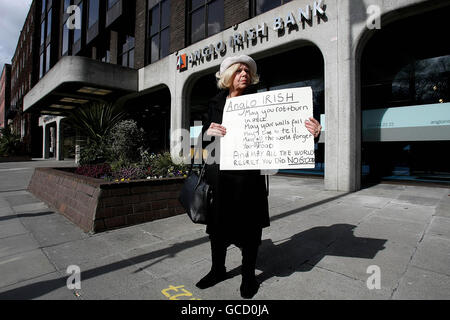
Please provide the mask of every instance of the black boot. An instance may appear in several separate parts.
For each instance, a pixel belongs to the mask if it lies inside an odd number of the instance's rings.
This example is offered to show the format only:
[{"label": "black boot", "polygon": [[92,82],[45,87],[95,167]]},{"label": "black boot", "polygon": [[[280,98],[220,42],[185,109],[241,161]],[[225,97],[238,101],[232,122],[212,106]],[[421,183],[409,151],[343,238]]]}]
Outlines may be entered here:
[{"label": "black boot", "polygon": [[259,289],[260,285],[256,279],[255,273],[258,248],[258,246],[250,246],[248,247],[244,247],[242,251],[243,258],[242,267],[242,282],[240,288],[241,297],[245,299],[250,299],[255,296]]},{"label": "black boot", "polygon": [[226,245],[221,241],[211,239],[212,266],[211,271],[195,285],[200,289],[206,289],[212,287],[221,282],[227,279],[225,264],[226,255],[227,249]]}]

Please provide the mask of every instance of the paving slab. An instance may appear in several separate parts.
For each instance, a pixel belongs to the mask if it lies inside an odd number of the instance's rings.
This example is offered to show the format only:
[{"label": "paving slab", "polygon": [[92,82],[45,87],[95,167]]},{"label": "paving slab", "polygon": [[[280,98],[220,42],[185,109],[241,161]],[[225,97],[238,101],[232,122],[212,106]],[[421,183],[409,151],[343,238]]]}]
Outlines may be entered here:
[{"label": "paving slab", "polygon": [[2,276],[0,279],[0,289],[6,286],[14,284],[48,274],[56,271],[55,267],[49,261],[44,253],[39,249],[35,250],[1,258],[0,259],[0,273]]},{"label": "paving slab", "polygon": [[6,238],[0,240],[0,258],[2,258],[21,253],[34,250],[39,248],[39,244],[37,242],[30,233],[20,235],[13,236]]},{"label": "paving slab", "polygon": [[137,266],[121,254],[107,256],[91,261],[81,267],[81,290],[76,290],[83,299],[92,300],[96,300],[105,299],[116,294],[121,291],[132,289],[148,282],[152,279],[152,276],[144,272],[137,272]]},{"label": "paving slab", "polygon": [[180,215],[177,216],[140,225],[140,228],[145,231],[152,235],[161,239],[168,240],[192,233],[205,230],[205,225],[193,224],[187,215]]},{"label": "paving slab", "polygon": [[435,213],[435,209],[431,207],[427,206],[408,204],[393,203],[389,203],[382,210],[378,210],[374,211],[374,216],[382,217],[391,219],[395,220],[410,221],[414,221],[419,223],[428,224],[432,218]]},{"label": "paving slab", "polygon": [[19,235],[26,234],[28,233],[28,231],[22,224],[19,220],[15,218],[11,220],[7,220],[0,223],[0,240],[6,238]]},{"label": "paving slab", "polygon": [[439,204],[439,198],[435,197],[429,197],[414,195],[407,194],[403,194],[399,196],[398,195],[397,199],[392,200],[393,203],[404,204],[409,204],[426,206],[435,207]]},{"label": "paving slab", "polygon": [[435,215],[438,216],[440,216],[450,218],[450,203],[448,203],[441,201],[436,207],[435,211]]},{"label": "paving slab", "polygon": [[136,247],[122,254],[132,261],[140,270],[144,270],[156,277],[163,277],[177,272],[180,270],[186,270],[187,266],[209,257],[210,253],[209,237],[202,232],[168,241],[163,241],[147,246]]},{"label": "paving slab", "polygon": [[436,236],[426,235],[421,242],[413,259],[411,265],[424,269],[438,273],[450,276],[450,240],[446,238],[438,237]]},{"label": "paving slab", "polygon": [[16,284],[1,288],[0,289],[0,300],[51,300],[49,301],[58,300],[64,300],[71,301],[78,300],[74,291],[67,288],[67,276],[63,276],[58,272],[53,272],[27,281],[23,281]]},{"label": "paving slab", "polygon": [[398,287],[393,297],[394,299],[403,300],[450,300],[450,277],[448,276],[411,266],[402,278]]},{"label": "paving slab", "polygon": [[404,220],[394,219],[375,215],[371,215],[358,226],[358,233],[366,235],[364,236],[380,239],[386,239],[392,242],[401,243],[410,246],[414,246],[419,242],[428,226],[421,222]]},{"label": "paving slab", "polygon": [[64,272],[69,266],[74,265],[81,267],[88,265],[93,261],[97,261],[103,258],[117,254],[116,250],[103,240],[97,237],[92,237],[84,239],[71,241],[61,244],[43,248],[43,250],[56,267]]},{"label": "paving slab", "polygon": [[389,291],[385,289],[375,290],[369,290],[365,281],[356,280],[341,274],[321,268],[312,268],[305,265],[305,271],[299,271],[294,273],[288,277],[280,277],[270,285],[263,285],[258,295],[254,298],[264,300],[278,299],[283,300],[374,300],[372,299],[380,300],[389,299],[390,295]]},{"label": "paving slab", "polygon": [[430,227],[428,231],[428,235],[433,236],[445,238],[449,240],[450,240],[450,218],[445,217],[435,216],[432,220]]},{"label": "paving slab", "polygon": [[36,212],[25,214],[18,214],[21,218],[21,222],[27,230],[32,233],[41,246],[44,247],[52,246],[71,241],[88,238],[88,235],[85,233],[66,218],[60,214],[49,211],[36,211]]},{"label": "paving slab", "polygon": [[354,206],[359,206],[363,207],[376,208],[380,209],[384,207],[392,201],[392,199],[384,197],[382,197],[371,195],[365,195],[356,193],[354,194],[348,195],[342,199],[342,203]]}]

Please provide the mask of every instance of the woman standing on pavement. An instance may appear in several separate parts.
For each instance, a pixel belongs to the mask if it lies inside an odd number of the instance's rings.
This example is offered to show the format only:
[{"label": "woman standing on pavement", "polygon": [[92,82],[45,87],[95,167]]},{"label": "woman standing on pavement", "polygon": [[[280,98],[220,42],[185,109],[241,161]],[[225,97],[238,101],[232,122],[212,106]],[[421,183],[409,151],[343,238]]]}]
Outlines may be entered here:
[{"label": "woman standing on pavement", "polygon": [[[213,194],[213,203],[209,213],[206,232],[209,234],[211,246],[212,266],[211,271],[196,284],[198,288],[205,289],[213,286],[227,278],[225,264],[226,254],[228,246],[234,244],[242,250],[242,282],[240,288],[241,297],[249,299],[257,293],[259,286],[255,276],[255,272],[258,249],[261,243],[262,229],[270,225],[267,193],[265,179],[259,170],[235,171],[220,171],[219,164],[207,165],[206,178],[208,183],[212,186]],[[209,102],[208,120],[203,127],[202,134],[208,136],[212,142],[216,138],[224,137],[227,133],[227,129],[221,125],[225,103],[227,99],[255,92],[251,87],[259,82],[256,62],[246,54],[227,58],[222,62],[220,70],[216,75],[221,92]],[[305,125],[311,133],[317,138],[322,130],[320,125],[314,118]]]}]

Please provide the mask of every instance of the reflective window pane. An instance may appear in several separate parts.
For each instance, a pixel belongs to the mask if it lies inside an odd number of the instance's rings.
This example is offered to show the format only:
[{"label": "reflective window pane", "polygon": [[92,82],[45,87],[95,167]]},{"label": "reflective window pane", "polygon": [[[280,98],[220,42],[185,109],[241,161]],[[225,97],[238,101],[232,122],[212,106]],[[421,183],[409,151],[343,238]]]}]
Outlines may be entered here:
[{"label": "reflective window pane", "polygon": [[50,53],[51,46],[49,46],[51,45],[47,46],[46,51],[46,63],[45,72],[46,72],[50,69],[50,65],[51,51]]},{"label": "reflective window pane", "polygon": [[160,22],[159,15],[159,6],[155,6],[152,10],[151,8],[150,19],[150,23],[149,21],[150,29],[150,34],[151,36],[158,32],[159,32],[159,26]]},{"label": "reflective window pane", "polygon": [[155,62],[155,61],[159,60],[159,34],[157,34],[157,35],[151,38],[151,63]]},{"label": "reflective window pane", "polygon": [[108,0],[108,9],[112,8],[119,0]]},{"label": "reflective window pane", "polygon": [[95,24],[98,21],[99,17],[99,0],[89,0],[89,15],[88,26],[89,28]]},{"label": "reflective window pane", "polygon": [[191,10],[194,10],[203,5],[205,5],[205,0],[191,0]]},{"label": "reflective window pane", "polygon": [[63,7],[65,13],[66,11],[67,13],[67,9],[70,5],[70,0],[64,0],[64,9]]},{"label": "reflective window pane", "polygon": [[277,7],[281,5],[281,0],[256,0],[256,15],[261,14]]},{"label": "reflective window pane", "polygon": [[[77,28],[75,28],[74,31],[74,36],[73,43],[76,43],[79,39],[80,41],[81,35],[81,29]],[[81,12],[83,12],[83,3],[82,1],[79,5],[80,11]],[[81,18],[81,25],[83,25],[83,18]]]},{"label": "reflective window pane", "polygon": [[163,29],[169,25],[170,23],[170,1],[168,0],[164,0],[166,1],[161,2],[161,28]]},{"label": "reflective window pane", "polygon": [[63,27],[63,32],[62,49],[62,53],[63,55],[67,53],[69,46],[69,30],[67,26],[67,23],[65,23]]},{"label": "reflective window pane", "polygon": [[132,49],[131,51],[130,49],[128,56],[129,56],[128,59],[128,67],[130,68],[134,68],[134,49]]},{"label": "reflective window pane", "polygon": [[191,18],[191,43],[194,43],[201,40],[205,38],[205,11],[204,7],[203,7],[192,13]]},{"label": "reflective window pane", "polygon": [[215,34],[219,32],[223,29],[224,21],[224,5],[223,0],[215,0],[208,5],[208,32],[207,36],[210,36]]},{"label": "reflective window pane", "polygon": [[169,55],[170,37],[170,28],[167,28],[161,32],[161,41],[160,54],[160,58],[162,58]]},{"label": "reflective window pane", "polygon": [[42,53],[40,57],[40,68],[39,77],[42,78],[44,73],[44,54]]},{"label": "reflective window pane", "polygon": [[52,9],[50,9],[47,14],[47,37],[49,36],[51,32],[52,20]]},{"label": "reflective window pane", "polygon": [[45,38],[45,23],[44,21],[41,25],[41,41],[40,43],[41,45],[44,44]]}]

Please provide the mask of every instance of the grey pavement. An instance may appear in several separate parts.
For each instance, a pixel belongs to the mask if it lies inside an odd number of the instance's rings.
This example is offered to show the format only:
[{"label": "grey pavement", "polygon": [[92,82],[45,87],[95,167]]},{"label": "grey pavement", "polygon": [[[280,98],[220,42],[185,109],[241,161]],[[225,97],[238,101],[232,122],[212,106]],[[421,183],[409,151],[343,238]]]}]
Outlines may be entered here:
[{"label": "grey pavement", "polygon": [[[446,188],[381,184],[351,194],[325,191],[322,179],[273,176],[270,185],[270,199],[271,227],[264,230],[257,265],[257,278],[262,283],[255,300],[299,300],[310,299],[331,300],[450,299],[450,190]],[[208,238],[203,225],[195,225],[184,215],[94,235],[86,234],[62,216],[55,212],[26,190],[35,167],[73,166],[73,162],[32,161],[32,162],[0,164],[0,299],[85,300],[167,300],[172,299],[239,300],[241,254],[239,248],[230,247],[227,256],[227,268],[229,279],[207,290],[198,290],[194,284],[208,272],[211,264]],[[67,284],[75,284],[76,274],[67,273],[68,266],[77,266],[81,271],[81,288],[68,288]]]}]

